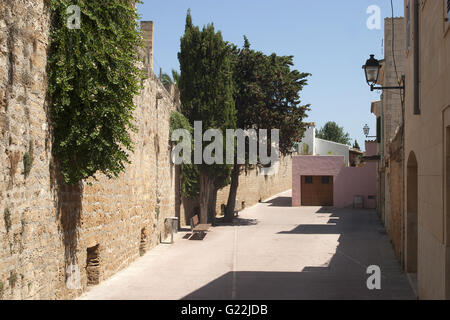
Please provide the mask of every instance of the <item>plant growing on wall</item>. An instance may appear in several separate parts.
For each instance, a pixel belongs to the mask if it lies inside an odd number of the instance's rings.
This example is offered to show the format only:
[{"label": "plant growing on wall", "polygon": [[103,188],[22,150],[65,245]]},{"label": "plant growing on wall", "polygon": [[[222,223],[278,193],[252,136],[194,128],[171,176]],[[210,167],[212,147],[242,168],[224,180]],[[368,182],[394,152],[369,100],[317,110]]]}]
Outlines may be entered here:
[{"label": "plant growing on wall", "polygon": [[7,208],[5,208],[4,211],[4,218],[5,226],[7,233],[8,233],[11,228],[12,224],[11,219],[11,214],[9,209]]},{"label": "plant growing on wall", "polygon": [[90,177],[94,177],[98,171],[110,178],[118,176],[124,169],[124,164],[129,163],[128,152],[133,150],[130,130],[135,130],[133,124],[134,96],[140,92],[143,74],[138,67],[139,56],[138,49],[142,44],[137,22],[138,16],[135,5],[140,0],[124,0],[94,1],[80,0],[76,3],[81,12],[81,22],[80,29],[68,29],[67,24],[68,17],[66,10],[74,2],[67,0],[49,0],[52,13],[51,40],[49,63],[49,92],[51,99],[51,118],[53,126],[55,155],[59,160],[61,171],[66,183],[73,184]]}]

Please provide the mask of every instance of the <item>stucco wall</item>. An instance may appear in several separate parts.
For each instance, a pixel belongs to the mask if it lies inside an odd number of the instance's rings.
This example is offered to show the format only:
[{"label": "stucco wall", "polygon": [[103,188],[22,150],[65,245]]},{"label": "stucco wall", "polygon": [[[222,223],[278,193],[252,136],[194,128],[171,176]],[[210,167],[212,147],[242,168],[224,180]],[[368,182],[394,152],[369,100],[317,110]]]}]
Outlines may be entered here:
[{"label": "stucco wall", "polygon": [[[292,173],[292,206],[301,206],[301,176],[333,176],[334,185],[333,190],[333,196],[334,206],[341,208],[353,206],[354,196],[364,196],[364,206],[371,209],[376,208],[376,199],[369,199],[369,197],[376,196],[376,162],[367,163],[362,167],[346,167],[344,163],[344,156],[293,156]],[[376,148],[376,144],[366,144],[366,149],[369,156]]]},{"label": "stucco wall", "polygon": [[315,141],[315,155],[323,155],[321,156],[332,155],[343,156],[345,165],[348,166],[349,164],[349,154],[350,146],[345,145],[316,138]]},{"label": "stucco wall", "polygon": [[[450,262],[448,253],[450,249],[450,218],[448,212],[449,201],[448,194],[448,170],[445,165],[448,161],[445,147],[449,142],[449,137],[445,133],[450,124],[450,58],[450,32],[446,26],[444,1],[429,1],[424,2],[419,11],[420,17],[420,99],[421,115],[414,115],[414,23],[411,24],[411,50],[406,53],[406,89],[405,112],[405,162],[416,157],[418,172],[418,241],[419,245],[418,256],[418,283],[419,297],[423,299],[437,299],[450,298]],[[407,167],[405,169],[406,185],[408,185]],[[415,16],[411,10],[411,17]],[[405,208],[408,200],[405,199]],[[407,3],[405,0],[405,13]]]},{"label": "stucco wall", "polygon": [[[312,125],[307,127],[305,131],[304,136],[299,144],[298,152],[301,154],[306,155],[314,155],[316,151],[315,148],[315,142],[314,144],[315,138],[315,126]],[[307,147],[304,146],[306,145]]]}]

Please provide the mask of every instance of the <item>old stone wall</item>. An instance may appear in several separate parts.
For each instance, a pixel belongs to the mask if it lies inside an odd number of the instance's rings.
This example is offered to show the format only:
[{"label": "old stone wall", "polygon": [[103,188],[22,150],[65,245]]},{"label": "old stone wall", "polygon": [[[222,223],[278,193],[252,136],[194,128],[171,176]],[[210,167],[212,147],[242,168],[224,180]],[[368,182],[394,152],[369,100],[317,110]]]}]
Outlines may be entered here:
[{"label": "old stone wall", "polygon": [[51,139],[48,132],[46,93],[46,67],[48,42],[49,13],[42,0],[19,1],[15,0],[5,0],[0,3],[0,298],[52,298],[59,277],[58,263],[61,247],[50,176],[51,158]]},{"label": "old stone wall", "polygon": [[[239,179],[239,185],[236,200],[236,210],[241,210],[247,207],[252,206],[273,196],[284,191],[290,190],[292,185],[292,156],[288,156],[281,159],[279,165],[278,172],[271,176],[266,176],[261,174],[261,170],[257,168],[245,171],[242,172]],[[221,211],[222,205],[226,205],[228,200],[229,186],[218,192],[216,210],[219,214]]]},{"label": "old stone wall", "polygon": [[[44,0],[3,0],[0,5],[0,284],[0,299],[57,299],[74,298],[87,289],[89,285],[97,283],[118,271],[163,240],[168,230],[165,224],[165,217],[176,215],[176,170],[170,163],[169,136],[169,120],[171,111],[177,107],[173,88],[165,89],[152,72],[150,55],[143,57],[149,77],[144,84],[144,90],[135,99],[137,107],[134,114],[138,133],[132,133],[135,151],[130,156],[131,163],[120,177],[112,180],[102,177],[73,186],[64,185],[58,175],[57,161],[52,158],[52,144],[51,127],[48,120],[47,83],[46,73],[49,38],[49,12]],[[146,53],[154,55],[148,47]]]}]

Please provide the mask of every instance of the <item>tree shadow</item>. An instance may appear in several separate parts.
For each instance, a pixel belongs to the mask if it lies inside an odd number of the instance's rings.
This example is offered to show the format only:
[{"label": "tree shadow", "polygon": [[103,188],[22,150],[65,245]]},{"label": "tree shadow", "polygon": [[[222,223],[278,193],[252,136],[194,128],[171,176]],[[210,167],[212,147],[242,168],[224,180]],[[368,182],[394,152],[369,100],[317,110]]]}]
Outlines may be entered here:
[{"label": "tree shadow", "polygon": [[292,207],[292,197],[277,197],[273,199],[265,202],[263,203],[268,204],[269,204],[269,207]]},{"label": "tree shadow", "polygon": [[70,185],[66,184],[57,166],[55,167],[52,163],[50,170],[51,174],[50,176],[51,186],[55,197],[56,209],[56,217],[58,222],[58,230],[62,236],[62,241],[64,246],[65,280],[67,281],[73,267],[79,265],[77,254],[79,234],[79,229],[81,225],[83,186],[81,182],[74,185]]},{"label": "tree shadow", "polygon": [[216,220],[216,226],[218,227],[231,226],[253,226],[258,224],[260,222],[256,219],[251,219],[241,218],[238,216],[233,219],[233,222],[226,222],[224,217],[218,218]]},{"label": "tree shadow", "polygon": [[[332,209],[332,213],[324,225],[316,225],[312,224],[300,225],[291,230],[279,232],[276,234],[289,236],[295,247],[296,235],[302,236],[297,239],[302,239],[306,236],[339,235],[337,248],[329,260],[321,265],[301,266],[297,272],[271,271],[264,272],[256,271],[239,271],[226,273],[200,288],[185,296],[183,300],[227,300],[231,299],[242,300],[384,300],[403,300],[416,299],[405,275],[396,259],[388,236],[380,233],[378,228],[382,226],[376,213],[371,211],[346,210]],[[369,276],[366,268],[372,265],[381,267],[381,290],[369,290],[367,283]],[[330,214],[330,208],[318,210],[317,214],[325,213]],[[240,268],[238,259],[236,267]]]}]

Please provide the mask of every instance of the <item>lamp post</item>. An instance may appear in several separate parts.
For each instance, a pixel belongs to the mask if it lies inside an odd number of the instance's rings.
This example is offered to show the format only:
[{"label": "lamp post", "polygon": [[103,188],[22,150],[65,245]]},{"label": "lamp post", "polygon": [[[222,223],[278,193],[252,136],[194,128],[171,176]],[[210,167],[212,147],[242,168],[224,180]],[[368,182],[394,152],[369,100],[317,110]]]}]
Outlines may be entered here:
[{"label": "lamp post", "polygon": [[376,136],[369,136],[370,131],[370,127],[366,124],[363,128],[364,136],[365,134],[366,138],[376,138]]},{"label": "lamp post", "polygon": [[364,69],[366,80],[371,89],[371,91],[378,90],[383,90],[398,89],[403,90],[403,94],[404,96],[405,84],[405,78],[406,77],[402,76],[401,86],[389,87],[376,87],[377,82],[378,84],[379,73],[382,67],[382,66],[379,61],[375,58],[375,55],[371,54],[370,57],[363,66],[362,68]]}]

